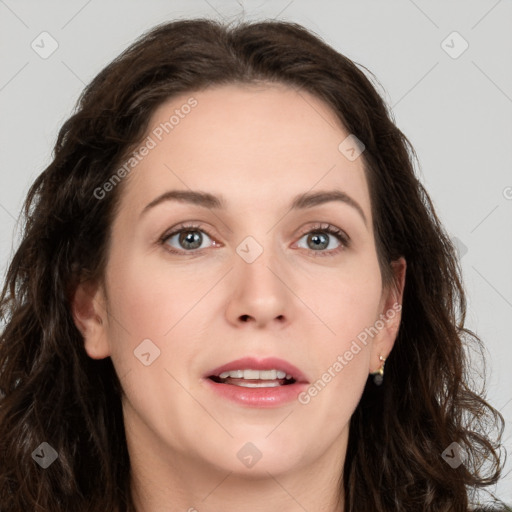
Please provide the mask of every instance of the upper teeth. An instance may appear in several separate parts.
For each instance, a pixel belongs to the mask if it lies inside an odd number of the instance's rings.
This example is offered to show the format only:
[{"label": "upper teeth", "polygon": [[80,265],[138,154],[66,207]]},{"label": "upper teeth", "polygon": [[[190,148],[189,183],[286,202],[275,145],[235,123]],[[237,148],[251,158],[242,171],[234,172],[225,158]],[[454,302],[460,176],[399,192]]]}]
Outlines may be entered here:
[{"label": "upper teeth", "polygon": [[224,379],[229,377],[232,378],[255,379],[267,380],[280,379],[292,379],[292,375],[286,373],[286,372],[273,369],[271,370],[258,370],[247,369],[243,370],[226,371],[221,373],[219,377]]}]

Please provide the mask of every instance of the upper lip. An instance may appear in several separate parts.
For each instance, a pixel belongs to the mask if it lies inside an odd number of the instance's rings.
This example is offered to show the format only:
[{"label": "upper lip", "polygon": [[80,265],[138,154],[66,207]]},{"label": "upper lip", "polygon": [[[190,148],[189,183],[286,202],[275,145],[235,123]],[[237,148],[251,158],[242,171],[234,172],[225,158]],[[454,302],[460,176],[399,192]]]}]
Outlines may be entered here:
[{"label": "upper lip", "polygon": [[206,378],[213,376],[219,376],[222,372],[229,371],[249,369],[258,370],[269,370],[274,369],[283,371],[287,374],[291,375],[296,382],[301,382],[308,383],[307,379],[301,371],[295,366],[287,361],[275,357],[271,357],[260,359],[253,357],[244,357],[230,362],[215,368],[209,371],[205,374]]}]

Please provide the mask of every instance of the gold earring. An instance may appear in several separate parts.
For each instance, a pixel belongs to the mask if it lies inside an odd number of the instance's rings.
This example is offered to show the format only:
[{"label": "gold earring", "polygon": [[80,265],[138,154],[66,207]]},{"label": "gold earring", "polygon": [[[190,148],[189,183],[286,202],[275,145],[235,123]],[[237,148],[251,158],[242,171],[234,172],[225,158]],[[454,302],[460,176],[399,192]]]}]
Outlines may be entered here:
[{"label": "gold earring", "polygon": [[371,373],[374,377],[373,379],[375,384],[380,386],[382,384],[384,375],[384,369],[386,358],[382,357],[384,356],[379,355],[379,359],[382,363],[381,367],[376,371]]}]

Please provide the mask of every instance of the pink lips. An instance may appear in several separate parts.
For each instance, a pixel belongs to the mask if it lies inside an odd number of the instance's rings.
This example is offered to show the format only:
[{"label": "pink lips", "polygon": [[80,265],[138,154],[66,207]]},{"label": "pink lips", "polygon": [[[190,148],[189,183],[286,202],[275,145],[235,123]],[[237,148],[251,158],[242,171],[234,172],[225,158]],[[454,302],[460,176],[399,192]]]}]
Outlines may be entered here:
[{"label": "pink lips", "polygon": [[[299,394],[307,389],[309,383],[299,369],[290,363],[278,358],[266,358],[261,360],[249,357],[239,359],[218,367],[204,374],[203,382],[207,388],[220,397],[240,406],[262,408],[272,408],[279,407],[297,400]],[[226,371],[242,370],[246,369],[263,370],[277,369],[291,375],[294,380],[291,384],[284,384],[274,387],[243,387],[232,384],[216,382],[208,377],[217,376]]]}]

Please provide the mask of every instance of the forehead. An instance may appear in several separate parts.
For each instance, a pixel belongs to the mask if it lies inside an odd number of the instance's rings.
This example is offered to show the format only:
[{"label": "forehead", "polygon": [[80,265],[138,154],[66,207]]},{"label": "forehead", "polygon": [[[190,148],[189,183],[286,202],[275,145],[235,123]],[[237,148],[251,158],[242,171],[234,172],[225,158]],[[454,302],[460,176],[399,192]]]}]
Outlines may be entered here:
[{"label": "forehead", "polygon": [[151,118],[145,140],[152,146],[130,174],[123,202],[141,209],[157,195],[171,188],[201,190],[224,196],[233,208],[252,202],[269,205],[282,205],[287,198],[318,189],[341,189],[359,202],[370,218],[370,204],[362,157],[351,161],[340,150],[339,146],[349,135],[329,106],[317,97],[281,84],[238,85],[232,84],[184,94],[170,99],[158,107]]}]

